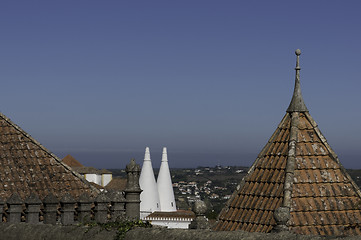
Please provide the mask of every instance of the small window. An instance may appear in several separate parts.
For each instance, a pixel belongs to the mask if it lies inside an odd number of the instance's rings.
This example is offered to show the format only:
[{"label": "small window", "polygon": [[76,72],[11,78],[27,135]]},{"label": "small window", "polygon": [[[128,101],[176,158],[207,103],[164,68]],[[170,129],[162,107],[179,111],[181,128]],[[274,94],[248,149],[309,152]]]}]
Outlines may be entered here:
[{"label": "small window", "polygon": [[171,202],[171,206],[173,207],[173,202]]}]

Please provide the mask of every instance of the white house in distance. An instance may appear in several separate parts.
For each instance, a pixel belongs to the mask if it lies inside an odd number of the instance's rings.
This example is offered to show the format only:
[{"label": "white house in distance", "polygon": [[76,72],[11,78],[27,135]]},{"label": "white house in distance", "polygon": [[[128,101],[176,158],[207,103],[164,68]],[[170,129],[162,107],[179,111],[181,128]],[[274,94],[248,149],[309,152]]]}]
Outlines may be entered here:
[{"label": "white house in distance", "polygon": [[191,211],[185,210],[176,210],[178,211],[170,212],[164,212],[160,211],[154,212],[145,218],[145,220],[148,220],[153,225],[164,226],[170,228],[188,229],[191,222],[195,218],[195,214]]},{"label": "white house in distance", "polygon": [[68,155],[62,159],[62,162],[66,164],[72,168],[72,169],[80,174],[89,182],[95,183],[96,184],[102,187],[105,187],[112,179],[112,172],[108,171],[109,170],[103,169],[99,170],[93,167],[86,167],[79,162],[73,157],[70,155]]},{"label": "white house in distance", "polygon": [[141,201],[140,212],[141,219],[150,221],[154,225],[164,226],[170,228],[180,228],[187,229],[192,220],[195,218],[195,214],[191,211],[181,210],[177,210],[168,162],[167,154],[167,150],[164,146],[163,150],[161,166],[159,172],[157,182],[155,180],[153,169],[150,157],[150,152],[148,147],[146,147],[144,160],[139,180],[140,186],[143,191],[140,196]]},{"label": "white house in distance", "polygon": [[112,179],[112,173],[109,171],[105,169],[98,170],[98,169],[91,167],[81,167],[79,168],[72,168],[76,171],[82,175],[87,181],[95,183],[100,186],[105,187]]}]

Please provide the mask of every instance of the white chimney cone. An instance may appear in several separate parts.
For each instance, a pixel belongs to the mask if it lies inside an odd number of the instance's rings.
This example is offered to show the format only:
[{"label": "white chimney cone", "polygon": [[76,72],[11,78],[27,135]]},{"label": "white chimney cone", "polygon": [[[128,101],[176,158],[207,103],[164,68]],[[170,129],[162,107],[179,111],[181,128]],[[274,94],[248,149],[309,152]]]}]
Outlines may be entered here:
[{"label": "white chimney cone", "polygon": [[160,203],[157,185],[155,179],[151,160],[150,155],[149,147],[146,147],[145,152],[144,160],[139,180],[140,188],[143,190],[140,196],[141,203],[140,204],[140,215],[141,219],[143,219],[150,214],[155,211],[160,211]]},{"label": "white chimney cone", "polygon": [[169,169],[167,155],[167,150],[164,146],[163,150],[161,166],[159,172],[157,183],[159,194],[160,203],[161,207],[161,211],[169,212],[172,211],[176,211],[176,206],[173,189],[171,177]]}]

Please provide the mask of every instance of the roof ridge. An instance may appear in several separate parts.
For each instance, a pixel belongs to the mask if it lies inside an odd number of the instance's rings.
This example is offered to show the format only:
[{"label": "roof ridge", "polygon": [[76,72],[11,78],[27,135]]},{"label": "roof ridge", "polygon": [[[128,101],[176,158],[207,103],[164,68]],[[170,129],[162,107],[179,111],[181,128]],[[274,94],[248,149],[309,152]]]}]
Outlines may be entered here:
[{"label": "roof ridge", "polygon": [[282,207],[287,207],[289,210],[291,207],[291,202],[293,186],[294,176],[295,165],[296,151],[297,138],[298,138],[299,113],[297,112],[293,112],[289,114],[291,115],[291,117],[289,141],[288,144],[288,149],[286,166],[285,173],[286,171],[284,186],[284,191],[283,198]]},{"label": "roof ridge", "polygon": [[59,163],[72,173],[74,175],[79,178],[82,182],[86,184],[93,190],[97,193],[100,193],[100,191],[93,186],[87,181],[78,173],[76,172],[70,167],[64,163],[54,154],[46,148],[39,142],[26,132],[20,127],[16,124],[9,118],[6,116],[1,112],[0,113],[0,117],[2,118],[27,138],[41,149],[47,153]]},{"label": "roof ridge", "polygon": [[291,211],[292,199],[292,195],[294,179],[294,175],[296,160],[296,146],[298,137],[299,113],[298,111],[287,113],[291,116],[290,125],[290,130],[288,142],[288,149],[286,162],[285,175],[283,187],[283,197],[281,205],[274,211],[274,217],[277,223],[273,231],[281,231],[289,229],[289,227],[287,224],[291,217],[290,213]]},{"label": "roof ridge", "polygon": [[304,102],[301,91],[300,82],[300,71],[301,69],[299,63],[299,57],[301,54],[300,48],[295,51],[295,53],[297,57],[296,62],[296,66],[295,71],[296,69],[295,83],[293,96],[289,106],[287,110],[287,112],[308,112],[308,110]]}]

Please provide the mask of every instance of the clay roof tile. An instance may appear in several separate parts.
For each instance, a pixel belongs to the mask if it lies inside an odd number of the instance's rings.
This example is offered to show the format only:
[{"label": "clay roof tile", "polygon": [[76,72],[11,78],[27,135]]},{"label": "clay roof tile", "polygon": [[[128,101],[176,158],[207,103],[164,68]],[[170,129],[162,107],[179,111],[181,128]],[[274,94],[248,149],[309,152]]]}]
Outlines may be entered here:
[{"label": "clay roof tile", "polygon": [[[42,199],[50,192],[59,197],[67,193],[77,196],[84,192],[88,192],[94,195],[98,195],[98,190],[94,188],[78,174],[72,170],[69,166],[65,164],[58,158],[23,130],[0,112],[0,146],[2,150],[0,154],[0,167],[0,175],[6,176],[3,187],[0,187],[0,197],[7,198],[13,193],[18,193],[21,198],[24,199],[29,196],[31,191]],[[67,187],[60,185],[60,182],[68,185]],[[72,182],[71,186],[68,182]]]}]

